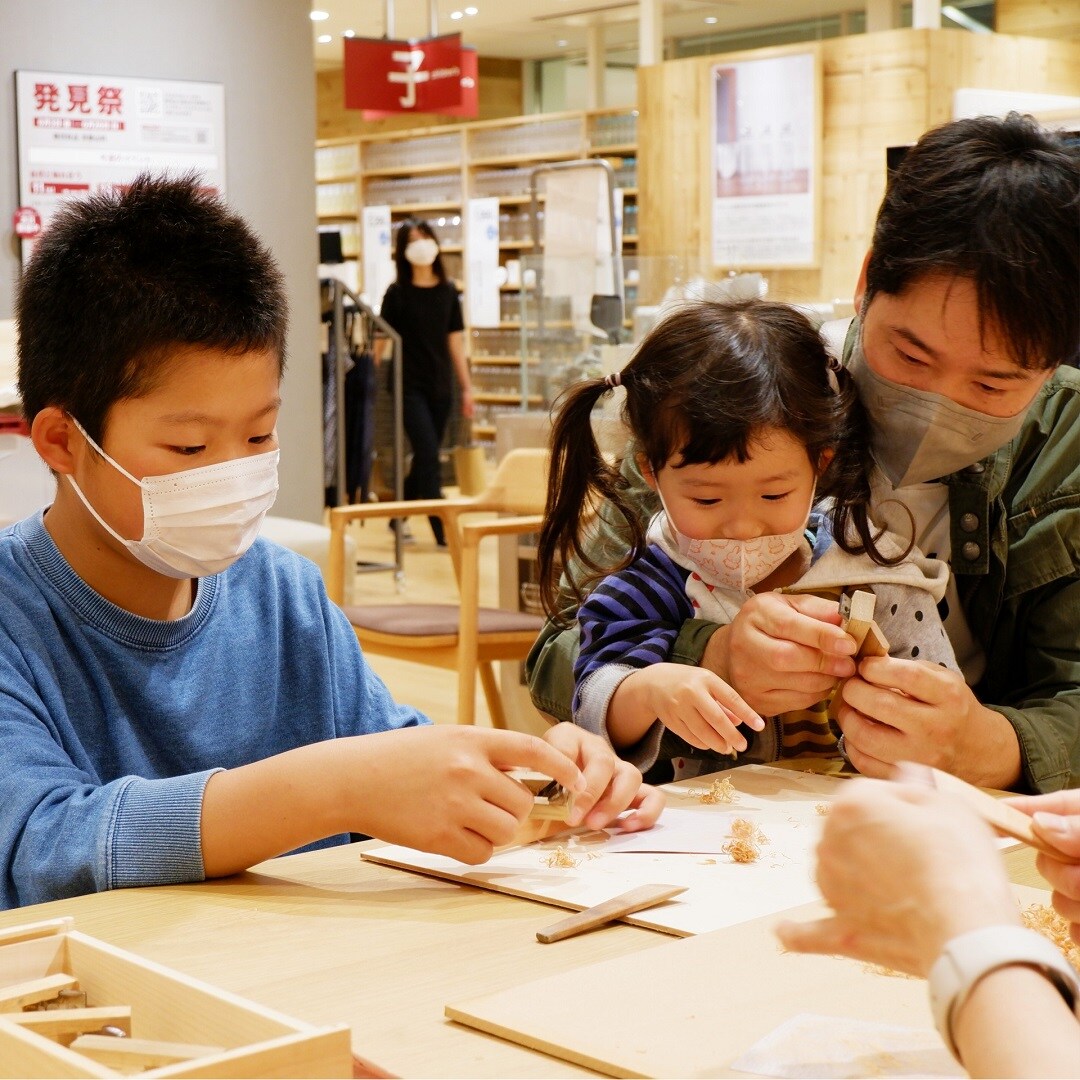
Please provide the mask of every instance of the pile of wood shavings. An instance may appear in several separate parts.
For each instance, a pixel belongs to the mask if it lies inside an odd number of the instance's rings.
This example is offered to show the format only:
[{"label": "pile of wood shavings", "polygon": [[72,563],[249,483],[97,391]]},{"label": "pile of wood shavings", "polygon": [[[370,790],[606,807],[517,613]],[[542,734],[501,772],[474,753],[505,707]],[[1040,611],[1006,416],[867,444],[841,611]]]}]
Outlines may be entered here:
[{"label": "pile of wood shavings", "polygon": [[565,846],[560,845],[542,861],[550,868],[576,868],[579,864],[579,860],[574,858]]},{"label": "pile of wood shavings", "polygon": [[1038,904],[1033,904],[1020,912],[1024,925],[1048,938],[1061,952],[1073,968],[1080,973],[1080,948],[1070,937],[1068,921],[1052,908]]},{"label": "pile of wood shavings", "polygon": [[747,819],[735,818],[730,825],[730,840],[722,847],[722,851],[730,856],[734,863],[751,863],[757,861],[761,851],[760,845],[768,843],[768,839],[755,824]]},{"label": "pile of wood shavings", "polygon": [[739,801],[739,794],[734,788],[729,778],[725,776],[714,780],[709,788],[704,790],[698,790],[687,792],[690,796],[699,799],[701,803],[706,804],[733,803]]},{"label": "pile of wood shavings", "polygon": [[831,808],[828,803],[819,803],[815,805],[815,812],[820,816],[827,816]]}]

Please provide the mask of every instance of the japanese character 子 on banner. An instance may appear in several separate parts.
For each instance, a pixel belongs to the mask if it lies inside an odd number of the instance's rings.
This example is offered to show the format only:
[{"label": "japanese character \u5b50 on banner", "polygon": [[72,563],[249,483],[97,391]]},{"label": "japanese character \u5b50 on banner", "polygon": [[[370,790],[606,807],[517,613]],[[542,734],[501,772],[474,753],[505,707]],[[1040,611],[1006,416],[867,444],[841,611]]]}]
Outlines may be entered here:
[{"label": "japanese character \u5b50 on banner", "polygon": [[344,41],[345,107],[389,114],[435,112],[461,107],[463,87],[462,49],[459,33],[417,41],[351,38]]}]

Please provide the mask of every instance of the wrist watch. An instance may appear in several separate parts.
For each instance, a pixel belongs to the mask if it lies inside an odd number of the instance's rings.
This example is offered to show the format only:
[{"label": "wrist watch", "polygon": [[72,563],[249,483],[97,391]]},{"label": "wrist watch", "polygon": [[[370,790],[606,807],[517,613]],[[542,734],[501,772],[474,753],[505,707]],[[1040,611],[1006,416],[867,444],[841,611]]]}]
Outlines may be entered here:
[{"label": "wrist watch", "polygon": [[1020,965],[1031,967],[1043,974],[1060,992],[1071,1010],[1080,1014],[1080,979],[1060,951],[1046,938],[1035,931],[1012,925],[995,925],[961,934],[949,941],[929,972],[928,979],[932,1011],[937,1028],[953,1055],[960,1060],[953,1034],[953,1019],[980,980],[1002,967]]}]

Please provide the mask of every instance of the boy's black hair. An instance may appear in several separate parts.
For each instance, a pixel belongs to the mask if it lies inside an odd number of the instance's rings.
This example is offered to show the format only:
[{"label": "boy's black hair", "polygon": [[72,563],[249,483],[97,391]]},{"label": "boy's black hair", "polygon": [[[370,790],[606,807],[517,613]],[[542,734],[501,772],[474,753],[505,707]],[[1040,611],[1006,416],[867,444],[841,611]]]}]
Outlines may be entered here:
[{"label": "boy's black hair", "polygon": [[[742,463],[753,453],[755,441],[768,429],[783,430],[802,443],[815,470],[825,462],[825,451],[836,451],[817,482],[817,499],[833,499],[830,515],[832,533],[842,549],[890,566],[905,557],[887,558],[878,553],[867,510],[870,498],[870,425],[851,375],[829,356],[816,329],[802,313],[788,305],[757,300],[723,303],[694,301],[677,309],[649,332],[620,376],[626,394],[623,415],[637,447],[655,476],[666,465],[714,464],[731,458]],[[581,602],[587,584],[627,566],[645,547],[644,527],[624,495],[626,484],[617,464],[609,464],[600,452],[591,423],[591,413],[610,386],[601,378],[581,381],[565,393],[553,427],[547,503],[538,549],[542,601],[549,615],[558,618]],[[584,539],[595,511],[627,536],[627,547],[602,563],[586,555]],[[558,581],[567,569],[565,587]]]},{"label": "boy's black hair", "polygon": [[[427,221],[416,219],[409,219],[402,222],[398,227],[395,239],[394,259],[397,272],[397,281],[403,284],[412,283],[413,269],[405,255],[405,250],[410,241],[410,232],[415,229],[423,235],[439,244],[438,238],[433,227]],[[447,277],[440,252],[432,265],[432,270],[440,282],[446,283]]]},{"label": "boy's black hair", "polygon": [[1012,112],[1005,118],[984,117],[954,121],[929,131],[907,153],[891,177],[877,219],[867,271],[865,302],[879,293],[898,295],[924,275],[958,275],[974,281],[984,331],[988,321],[1004,338],[1017,364],[1036,371],[1077,362],[1080,337],[1080,148],[1060,134],[1041,129],[1033,119]]},{"label": "boy's black hair", "polygon": [[17,290],[18,383],[27,422],[46,406],[58,406],[79,420],[93,439],[101,443],[108,411],[115,402],[147,393],[178,346],[204,346],[236,354],[272,348],[284,369],[287,308],[283,279],[273,257],[247,224],[192,175],[179,178],[142,174],[126,189],[69,202],[60,210],[37,244]]}]

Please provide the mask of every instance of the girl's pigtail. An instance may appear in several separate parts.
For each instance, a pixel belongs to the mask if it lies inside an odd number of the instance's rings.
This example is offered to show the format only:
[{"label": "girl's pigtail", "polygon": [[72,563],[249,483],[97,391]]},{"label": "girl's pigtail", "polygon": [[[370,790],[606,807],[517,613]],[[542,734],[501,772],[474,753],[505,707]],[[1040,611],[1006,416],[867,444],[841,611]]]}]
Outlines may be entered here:
[{"label": "girl's pigtail", "polygon": [[871,451],[871,424],[850,372],[830,357],[828,377],[835,390],[839,415],[839,437],[834,458],[826,473],[826,489],[834,501],[831,517],[831,528],[837,544],[846,552],[857,555],[865,554],[878,565],[891,566],[899,564],[907,557],[914,545],[914,526],[912,521],[912,537],[904,551],[889,559],[878,550],[876,543],[884,530],[875,530],[868,516],[871,497],[871,474],[874,466]]},{"label": "girl's pigtail", "polygon": [[542,604],[549,617],[564,625],[570,621],[566,615],[582,603],[586,584],[612,571],[611,564],[601,565],[587,554],[583,540],[591,520],[610,505],[624,518],[631,532],[632,552],[640,549],[644,538],[640,524],[622,495],[626,485],[617,468],[605,461],[592,429],[592,412],[601,397],[619,384],[617,376],[581,382],[566,392],[553,426],[546,507],[538,544],[539,587]]}]

